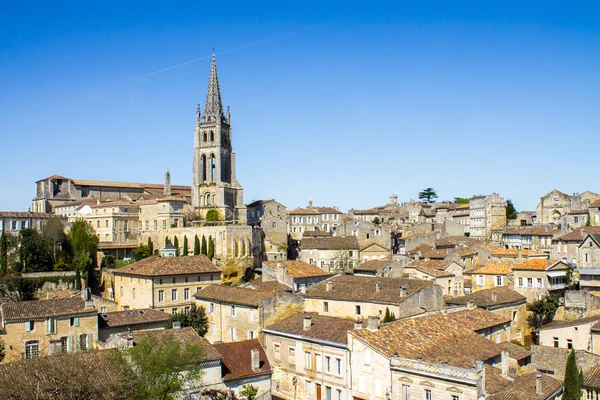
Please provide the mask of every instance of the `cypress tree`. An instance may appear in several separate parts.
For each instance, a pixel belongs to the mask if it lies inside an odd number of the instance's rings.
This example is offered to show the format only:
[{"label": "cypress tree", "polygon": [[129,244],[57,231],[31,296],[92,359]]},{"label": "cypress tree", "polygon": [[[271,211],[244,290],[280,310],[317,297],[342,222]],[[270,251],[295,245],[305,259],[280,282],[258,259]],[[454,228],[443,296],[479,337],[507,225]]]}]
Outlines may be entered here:
[{"label": "cypress tree", "polygon": [[7,272],[8,268],[8,260],[7,256],[8,250],[8,246],[7,239],[3,231],[0,237],[0,274],[3,274]]},{"label": "cypress tree", "polygon": [[211,262],[214,256],[214,243],[212,237],[212,235],[209,235],[208,244],[208,248],[207,255]]},{"label": "cypress tree", "polygon": [[207,245],[206,238],[203,234],[202,239],[201,250],[201,254],[206,255],[207,255]]},{"label": "cypress tree", "polygon": [[390,318],[390,322],[392,322],[396,321],[395,313],[393,312],[391,312]]},{"label": "cypress tree", "polygon": [[193,251],[194,256],[199,255],[200,253],[200,243],[199,239],[197,235],[195,235],[194,242],[194,253]]},{"label": "cypress tree", "polygon": [[174,236],[174,238],[173,243],[174,247],[178,249],[179,247],[179,242],[177,236]]},{"label": "cypress tree", "polygon": [[391,317],[390,312],[388,307],[386,307],[386,310],[385,315],[383,321],[383,323],[386,323],[391,322]]},{"label": "cypress tree", "polygon": [[165,247],[167,247],[169,245],[170,241],[168,236],[166,236],[165,239]]},{"label": "cypress tree", "polygon": [[149,249],[150,255],[152,255],[154,254],[154,250],[153,243],[151,239],[151,237],[148,237],[147,245]]},{"label": "cypress tree", "polygon": [[581,391],[582,387],[580,375],[577,365],[575,352],[576,351],[572,350],[568,358],[565,371],[565,379],[563,385],[565,389],[562,399],[565,400],[581,400]]},{"label": "cypress tree", "polygon": [[183,248],[183,252],[182,256],[187,256],[188,254],[188,241],[187,236],[184,236]]}]

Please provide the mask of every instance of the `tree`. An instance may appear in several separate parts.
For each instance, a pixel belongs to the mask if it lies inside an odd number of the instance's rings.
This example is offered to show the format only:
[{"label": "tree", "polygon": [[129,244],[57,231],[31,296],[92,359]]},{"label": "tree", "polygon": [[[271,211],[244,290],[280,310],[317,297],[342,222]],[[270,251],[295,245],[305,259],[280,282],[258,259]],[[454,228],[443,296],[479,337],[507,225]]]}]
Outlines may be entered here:
[{"label": "tree", "polygon": [[42,229],[42,237],[51,245],[53,262],[56,265],[58,254],[59,256],[66,240],[66,236],[64,232],[64,227],[61,220],[54,217],[47,220]]},{"label": "tree", "polygon": [[171,329],[174,322],[180,322],[182,327],[191,327],[197,332],[199,336],[204,337],[208,330],[208,319],[206,315],[206,309],[202,306],[198,307],[194,304],[192,304],[188,313],[178,313],[171,315],[171,316],[165,325],[167,329]]},{"label": "tree", "polygon": [[122,375],[133,374],[137,398],[142,399],[172,399],[179,398],[177,392],[184,390],[188,382],[198,382],[202,376],[202,363],[205,357],[202,348],[197,344],[188,342],[180,343],[170,331],[158,337],[154,336],[148,336],[139,340],[134,347],[121,347],[115,350],[111,356],[112,366]]},{"label": "tree", "polygon": [[454,199],[454,203],[457,204],[470,204],[470,199],[468,198],[455,197]]},{"label": "tree", "polygon": [[188,254],[188,241],[187,236],[184,236],[183,249],[182,256],[187,256]]},{"label": "tree", "polygon": [[150,257],[152,255],[152,251],[150,247],[148,245],[144,245],[140,244],[133,252],[134,260],[138,261],[142,259]]},{"label": "tree", "polygon": [[176,235],[175,237],[174,235],[173,246],[178,249],[179,247],[179,241]]},{"label": "tree", "polygon": [[197,235],[195,235],[194,242],[194,253],[193,251],[194,256],[199,255],[200,253],[200,243],[199,239]]},{"label": "tree", "polygon": [[19,253],[20,261],[23,267],[23,272],[37,272],[50,271],[53,269],[53,265],[51,251],[47,243],[36,230],[28,228],[21,231],[19,235],[19,243],[20,241]]},{"label": "tree", "polygon": [[69,245],[71,254],[74,256],[78,253],[84,252],[88,253],[92,261],[90,265],[96,265],[97,261],[96,254],[97,256],[97,248],[99,240],[92,226],[83,219],[78,219],[72,224],[67,237],[67,241]]},{"label": "tree", "polygon": [[207,255],[207,243],[206,238],[203,234],[202,239],[201,249],[200,253],[204,255]]},{"label": "tree", "polygon": [[512,220],[517,219],[517,211],[512,202],[513,201],[509,199],[506,203],[507,203],[506,210],[506,216],[507,220]]},{"label": "tree", "polygon": [[205,217],[206,221],[213,222],[213,223],[216,222],[220,221],[222,219],[220,214],[218,210],[216,209],[212,209],[208,210]]},{"label": "tree", "polygon": [[8,241],[3,231],[0,236],[0,273],[1,275],[5,274],[8,270]]},{"label": "tree", "polygon": [[373,218],[372,223],[378,225],[380,224],[380,221],[378,217],[377,216]]},{"label": "tree", "polygon": [[258,392],[258,388],[250,384],[242,385],[242,389],[239,393],[241,397],[246,399],[247,400],[256,400]]},{"label": "tree", "polygon": [[436,192],[433,188],[427,188],[425,189],[419,193],[418,198],[428,203],[430,203],[434,201],[438,196]]},{"label": "tree", "polygon": [[168,236],[166,236],[165,239],[164,247],[166,248],[170,243],[170,240]]},{"label": "tree", "polygon": [[581,400],[582,381],[581,383],[580,373],[577,367],[576,356],[575,352],[576,351],[572,350],[568,358],[565,371],[565,377],[563,385],[565,389],[562,399],[565,400]]},{"label": "tree", "polygon": [[151,237],[148,237],[147,244],[148,247],[150,251],[150,254],[153,255],[154,253],[154,246]]},{"label": "tree", "polygon": [[527,309],[533,313],[533,314],[528,317],[530,325],[531,325],[535,328],[537,328],[552,321],[554,317],[555,313],[559,306],[559,296],[556,294],[547,294],[541,300],[537,300],[530,304],[528,304]]},{"label": "tree", "polygon": [[211,262],[214,257],[214,243],[212,237],[212,235],[209,235],[208,244],[208,246],[207,255]]}]

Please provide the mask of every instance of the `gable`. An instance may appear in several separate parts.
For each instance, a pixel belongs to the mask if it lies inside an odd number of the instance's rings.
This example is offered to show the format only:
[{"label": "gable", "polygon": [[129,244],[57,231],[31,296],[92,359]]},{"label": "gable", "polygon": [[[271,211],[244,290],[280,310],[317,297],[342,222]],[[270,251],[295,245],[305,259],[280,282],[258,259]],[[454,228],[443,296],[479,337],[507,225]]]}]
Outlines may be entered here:
[{"label": "gable", "polygon": [[369,251],[370,252],[376,252],[374,251],[381,252],[386,252],[390,250],[376,243],[373,243],[361,249],[361,252]]}]

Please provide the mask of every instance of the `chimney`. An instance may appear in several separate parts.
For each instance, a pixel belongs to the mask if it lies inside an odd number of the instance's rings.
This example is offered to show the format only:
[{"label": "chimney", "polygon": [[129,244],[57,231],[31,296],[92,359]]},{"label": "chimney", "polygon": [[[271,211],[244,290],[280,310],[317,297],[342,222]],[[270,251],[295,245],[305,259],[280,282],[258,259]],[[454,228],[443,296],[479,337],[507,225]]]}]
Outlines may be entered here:
[{"label": "chimney", "polygon": [[300,287],[300,293],[302,294],[306,294],[306,284],[301,284]]},{"label": "chimney", "polygon": [[312,208],[313,206],[312,198],[311,200],[309,197],[308,208]]},{"label": "chimney", "polygon": [[536,373],[536,394],[541,395],[543,394],[542,380],[542,376],[539,372],[537,375]]},{"label": "chimney", "polygon": [[362,322],[361,320],[358,320],[354,321],[354,329],[362,329]]},{"label": "chimney", "polygon": [[522,250],[520,247],[518,250],[518,255],[517,260],[518,264],[524,263],[523,262],[523,257]]},{"label": "chimney", "polygon": [[181,322],[178,321],[174,321],[172,325],[172,329],[181,329]]},{"label": "chimney", "polygon": [[332,289],[332,282],[330,281],[329,280],[326,284],[326,291],[331,291]]},{"label": "chimney", "polygon": [[287,270],[287,269],[284,264],[278,263],[277,266],[277,279],[279,283],[284,283],[285,281],[285,277]]},{"label": "chimney", "polygon": [[379,292],[381,289],[381,283],[382,282],[378,281],[376,283],[376,292]]},{"label": "chimney", "polygon": [[509,352],[507,351],[502,351],[501,354],[501,366],[502,376],[504,377],[508,377],[509,373]]},{"label": "chimney", "polygon": [[400,298],[402,298],[406,296],[407,289],[406,286],[403,285],[400,290]]},{"label": "chimney", "polygon": [[257,349],[252,349],[251,352],[251,362],[252,370],[255,371],[255,372],[260,370],[260,365],[259,350]]},{"label": "chimney", "polygon": [[378,316],[369,316],[367,322],[367,329],[370,331],[377,331],[379,326],[379,323],[380,321]]},{"label": "chimney", "polygon": [[89,287],[83,287],[81,293],[82,298],[84,301],[85,305],[85,309],[89,309],[93,308],[93,302],[91,298],[91,291]]},{"label": "chimney", "polygon": [[470,310],[475,308],[474,302],[472,300],[468,300],[470,301],[467,301],[467,309],[469,309]]},{"label": "chimney", "polygon": [[170,196],[171,194],[171,187],[170,178],[171,178],[169,170],[167,170],[165,174],[164,181],[164,195],[166,196]]},{"label": "chimney", "polygon": [[476,372],[478,372],[481,378],[478,385],[478,398],[486,397],[486,392],[485,390],[486,382],[485,366],[483,361],[476,361]]},{"label": "chimney", "polygon": [[305,315],[303,319],[303,330],[306,331],[310,330],[311,329],[312,321],[312,316],[310,315]]},{"label": "chimney", "polygon": [[495,302],[498,300],[497,292],[492,292],[491,297],[492,301]]},{"label": "chimney", "polygon": [[547,257],[547,269],[551,268],[550,267],[550,254],[548,254]]}]

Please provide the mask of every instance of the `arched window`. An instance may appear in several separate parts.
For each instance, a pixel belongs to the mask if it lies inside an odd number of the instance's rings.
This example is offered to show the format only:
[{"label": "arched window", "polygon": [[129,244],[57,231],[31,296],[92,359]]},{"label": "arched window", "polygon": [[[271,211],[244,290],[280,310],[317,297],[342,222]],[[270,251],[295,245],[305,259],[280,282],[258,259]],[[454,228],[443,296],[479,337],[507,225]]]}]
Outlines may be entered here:
[{"label": "arched window", "polygon": [[207,142],[207,134],[208,133],[204,132],[202,134],[202,140],[203,142]]},{"label": "arched window", "polygon": [[212,204],[211,198],[211,194],[209,193],[208,192],[205,196],[205,205],[208,206]]},{"label": "arched window", "polygon": [[212,154],[211,157],[210,161],[211,175],[211,180],[212,182],[216,181],[216,160],[214,154]]},{"label": "arched window", "polygon": [[240,254],[241,256],[245,256],[246,255],[246,251],[245,246],[243,238],[241,241],[240,239]]},{"label": "arched window", "polygon": [[210,142],[213,142],[214,140],[214,133],[215,132],[211,131],[210,130],[209,137]]},{"label": "arched window", "polygon": [[205,182],[207,179],[207,174],[206,169],[207,165],[206,155],[203,154],[201,157],[201,182]]}]

